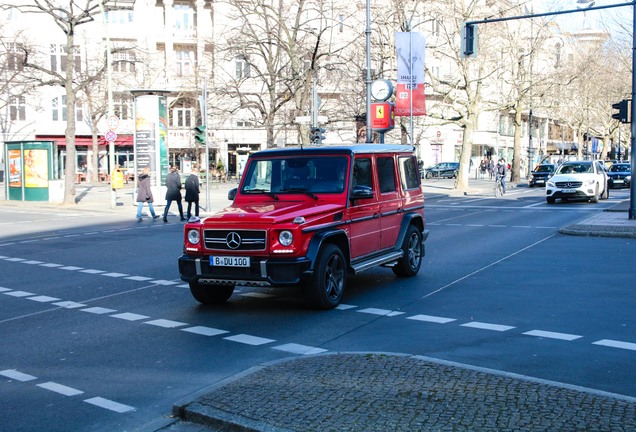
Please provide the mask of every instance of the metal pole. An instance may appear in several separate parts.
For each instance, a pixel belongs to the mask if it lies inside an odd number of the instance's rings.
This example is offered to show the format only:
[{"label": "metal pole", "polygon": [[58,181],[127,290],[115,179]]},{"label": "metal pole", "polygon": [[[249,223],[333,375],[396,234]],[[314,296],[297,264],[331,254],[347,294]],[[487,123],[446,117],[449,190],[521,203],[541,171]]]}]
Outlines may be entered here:
[{"label": "metal pole", "polygon": [[[636,111],[634,108],[634,103],[636,100],[636,21],[636,2],[632,2],[633,13],[632,26],[633,43],[632,50],[632,88],[630,117],[631,141],[630,160],[631,158],[631,174],[632,180],[636,174],[634,153],[636,150]],[[630,197],[629,220],[636,220],[636,187],[633,181],[630,184]]]},{"label": "metal pole", "polygon": [[205,154],[206,164],[205,168],[206,174],[206,210],[209,212],[211,208],[210,197],[210,184],[209,153],[209,149],[207,137],[208,133],[207,105],[207,78],[204,78],[202,93],[201,112],[202,110],[202,121],[204,128],[204,136]]},{"label": "metal pole", "polygon": [[[104,29],[106,44],[107,79],[107,95],[108,101],[107,103],[108,117],[113,116],[113,106],[112,81],[112,60],[111,45],[108,28],[108,23],[106,19],[106,15],[103,2],[99,1],[100,10],[104,24]],[[116,191],[112,186],[112,175],[115,165],[115,155],[114,142],[109,140],[108,154],[109,152],[109,171],[111,174],[111,192],[110,196],[111,208],[116,208]]]},{"label": "metal pole", "polygon": [[412,28],[409,21],[409,91],[410,113],[409,117],[410,135],[410,144],[412,148],[414,146],[413,127],[413,92],[414,80],[413,67],[412,44]]},{"label": "metal pole", "polygon": [[366,143],[372,143],[373,139],[371,125],[371,81],[371,60],[370,56],[371,50],[371,23],[370,0],[366,0],[366,77],[366,119]]}]

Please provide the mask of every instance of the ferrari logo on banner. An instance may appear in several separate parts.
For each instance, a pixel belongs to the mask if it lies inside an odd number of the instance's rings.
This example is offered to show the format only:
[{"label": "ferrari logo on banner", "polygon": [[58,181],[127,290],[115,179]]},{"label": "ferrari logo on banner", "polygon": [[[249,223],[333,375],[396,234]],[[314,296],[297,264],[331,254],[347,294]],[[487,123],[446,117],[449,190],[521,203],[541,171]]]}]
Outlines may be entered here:
[{"label": "ferrari logo on banner", "polygon": [[395,116],[421,116],[426,115],[424,84],[424,65],[426,40],[424,35],[418,32],[398,32],[396,35],[396,45],[398,69],[397,83],[395,105]]},{"label": "ferrari logo on banner", "polygon": [[376,106],[376,115],[375,117],[379,119],[384,118],[384,106],[380,105]]}]

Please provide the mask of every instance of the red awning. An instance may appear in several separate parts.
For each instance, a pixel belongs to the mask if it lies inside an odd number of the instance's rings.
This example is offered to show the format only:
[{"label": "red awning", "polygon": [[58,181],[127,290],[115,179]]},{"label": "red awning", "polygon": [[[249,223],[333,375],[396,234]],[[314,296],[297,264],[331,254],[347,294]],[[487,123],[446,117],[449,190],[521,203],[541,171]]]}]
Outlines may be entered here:
[{"label": "red awning", "polygon": [[[53,136],[47,135],[35,135],[35,140],[52,141],[59,146],[66,146],[66,140],[64,136],[57,135]],[[117,140],[113,143],[117,146],[133,146],[134,142],[133,135],[129,134],[117,135]],[[93,145],[91,136],[83,136],[79,135],[75,137],[75,146],[91,146]],[[103,135],[98,136],[98,146],[106,146],[110,144],[105,140]]]}]

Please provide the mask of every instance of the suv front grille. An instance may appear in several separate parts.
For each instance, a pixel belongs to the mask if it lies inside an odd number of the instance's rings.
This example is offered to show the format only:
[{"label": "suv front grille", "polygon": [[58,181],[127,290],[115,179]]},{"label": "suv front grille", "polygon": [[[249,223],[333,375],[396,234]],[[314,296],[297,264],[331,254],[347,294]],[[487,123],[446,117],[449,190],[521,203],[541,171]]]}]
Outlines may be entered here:
[{"label": "suv front grille", "polygon": [[578,188],[582,186],[582,182],[580,181],[569,181],[565,182],[556,182],[556,187],[559,188]]},{"label": "suv front grille", "polygon": [[213,230],[209,229],[204,231],[204,242],[206,249],[233,251],[261,251],[266,249],[266,231],[260,230]]}]

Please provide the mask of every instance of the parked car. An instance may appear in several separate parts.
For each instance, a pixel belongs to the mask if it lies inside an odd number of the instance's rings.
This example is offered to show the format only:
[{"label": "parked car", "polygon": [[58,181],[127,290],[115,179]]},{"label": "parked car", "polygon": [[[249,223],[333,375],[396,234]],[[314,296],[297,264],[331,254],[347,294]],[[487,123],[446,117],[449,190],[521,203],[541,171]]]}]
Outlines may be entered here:
[{"label": "parked car", "polygon": [[459,167],[459,162],[441,162],[429,167],[424,169],[424,176],[426,179],[435,178],[456,178],[458,173]]},{"label": "parked car", "polygon": [[608,177],[608,183],[610,188],[630,187],[631,181],[631,165],[628,163],[624,163],[615,163],[610,166],[607,173]]},{"label": "parked car", "polygon": [[609,196],[609,192],[607,175],[601,161],[587,161],[568,161],[559,166],[552,177],[546,182],[546,200],[548,204],[552,204],[558,198],[564,201],[571,199],[579,199],[588,200],[595,203],[602,199],[607,199]]},{"label": "parked car", "polygon": [[323,309],[333,308],[339,304],[346,287],[346,278],[367,269],[380,266],[391,268],[395,275],[405,277],[417,275],[423,260],[424,244],[429,232],[425,229],[424,201],[416,158],[412,148],[401,145],[352,145],[271,149],[252,153],[249,157],[239,187],[227,193],[232,205],[204,219],[191,218],[184,227],[183,254],[177,261],[181,280],[189,283],[190,291],[196,300],[205,304],[223,303],[230,298],[236,285],[255,287],[275,287],[300,286],[313,306]]},{"label": "parked car", "polygon": [[531,174],[529,181],[529,187],[540,186],[545,186],[547,181],[554,173],[556,169],[556,165],[552,164],[539,164]]}]

